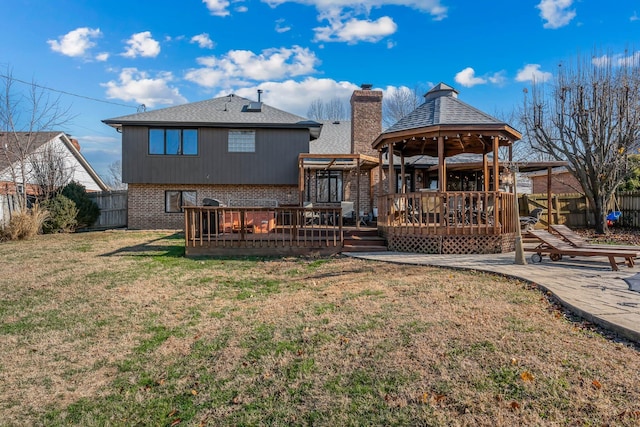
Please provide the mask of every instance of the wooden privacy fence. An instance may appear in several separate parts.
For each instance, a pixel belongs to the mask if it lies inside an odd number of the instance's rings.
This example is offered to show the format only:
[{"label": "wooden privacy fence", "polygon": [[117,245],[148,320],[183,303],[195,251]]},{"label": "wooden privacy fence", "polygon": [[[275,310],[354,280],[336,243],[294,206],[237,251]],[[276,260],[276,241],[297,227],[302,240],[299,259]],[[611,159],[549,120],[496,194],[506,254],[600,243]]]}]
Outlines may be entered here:
[{"label": "wooden privacy fence", "polygon": [[[576,228],[593,227],[595,223],[595,216],[584,195],[579,193],[569,193],[565,194],[553,194],[551,198],[552,216],[552,223],[565,225]],[[611,201],[608,210],[616,210],[623,213],[618,224],[629,227],[640,228],[640,192],[624,192],[616,195],[615,199]],[[537,207],[544,208],[539,221],[546,226],[549,222],[548,198],[546,193],[538,194],[524,194],[519,196],[520,215],[526,215]]]},{"label": "wooden privacy fence", "polygon": [[119,228],[127,226],[127,190],[113,191],[88,193],[89,198],[95,202],[100,209],[100,215],[97,221],[88,229],[100,229]]}]

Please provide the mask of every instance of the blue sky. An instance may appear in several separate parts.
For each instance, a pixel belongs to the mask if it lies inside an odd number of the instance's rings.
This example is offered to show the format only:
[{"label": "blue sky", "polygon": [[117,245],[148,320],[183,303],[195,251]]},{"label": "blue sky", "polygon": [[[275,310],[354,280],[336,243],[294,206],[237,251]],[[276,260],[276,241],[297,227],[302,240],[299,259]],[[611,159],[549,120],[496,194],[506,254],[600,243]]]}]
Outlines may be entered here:
[{"label": "blue sky", "polygon": [[523,89],[530,87],[533,76],[539,81],[550,79],[560,63],[582,55],[603,54],[617,56],[636,50],[640,39],[640,1],[634,0],[587,1],[571,0],[199,0],[167,1],[16,0],[3,3],[3,23],[0,27],[0,72],[11,66],[13,77],[86,98],[62,94],[60,102],[69,107],[75,118],[62,129],[78,139],[84,155],[102,176],[110,163],[120,158],[120,136],[100,120],[135,113],[138,106],[156,109],[233,93],[255,100],[257,89],[262,89],[265,103],[304,116],[312,100],[349,99],[351,92],[362,83],[370,83],[388,93],[402,86],[428,89],[441,81],[458,88],[460,99],[491,114],[506,115],[522,103]]}]

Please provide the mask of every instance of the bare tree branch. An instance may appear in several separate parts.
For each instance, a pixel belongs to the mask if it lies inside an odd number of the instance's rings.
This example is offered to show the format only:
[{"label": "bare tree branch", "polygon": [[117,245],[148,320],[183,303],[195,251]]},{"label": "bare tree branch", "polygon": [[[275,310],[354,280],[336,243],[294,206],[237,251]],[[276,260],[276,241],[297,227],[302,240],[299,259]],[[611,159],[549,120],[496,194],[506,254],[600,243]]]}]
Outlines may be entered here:
[{"label": "bare tree branch", "polygon": [[544,84],[534,84],[531,97],[525,101],[525,110],[522,116],[527,135],[535,149],[557,160],[568,161],[568,169],[579,181],[596,215],[596,232],[606,233],[606,208],[617,187],[627,178],[630,168],[627,167],[628,155],[637,151],[640,140],[640,55],[633,51],[623,60],[615,62],[612,56],[594,56],[598,61],[577,57],[574,64],[560,66],[555,79],[549,86],[550,95],[546,95]]}]

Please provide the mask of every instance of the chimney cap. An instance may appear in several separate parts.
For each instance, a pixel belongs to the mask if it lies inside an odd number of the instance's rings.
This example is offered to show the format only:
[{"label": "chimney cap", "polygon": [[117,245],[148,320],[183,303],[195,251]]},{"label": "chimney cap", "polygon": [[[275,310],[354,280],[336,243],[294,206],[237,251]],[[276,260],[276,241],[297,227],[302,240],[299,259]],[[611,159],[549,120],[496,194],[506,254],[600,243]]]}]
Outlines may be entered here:
[{"label": "chimney cap", "polygon": [[364,83],[362,84],[361,85],[361,89],[364,90],[371,90],[373,85],[368,83]]}]

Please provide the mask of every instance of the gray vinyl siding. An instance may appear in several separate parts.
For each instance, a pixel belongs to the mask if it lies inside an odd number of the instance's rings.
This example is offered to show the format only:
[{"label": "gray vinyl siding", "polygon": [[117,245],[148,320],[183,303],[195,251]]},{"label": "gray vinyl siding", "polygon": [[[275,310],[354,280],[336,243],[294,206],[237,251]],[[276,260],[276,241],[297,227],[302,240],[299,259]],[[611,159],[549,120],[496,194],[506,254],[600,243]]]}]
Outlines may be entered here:
[{"label": "gray vinyl siding", "polygon": [[256,129],[255,153],[228,153],[228,129],[212,128],[198,128],[198,156],[168,156],[148,154],[148,128],[141,126],[123,126],[122,149],[123,182],[137,184],[257,184],[296,185],[298,181],[298,154],[309,152],[309,129]]}]

